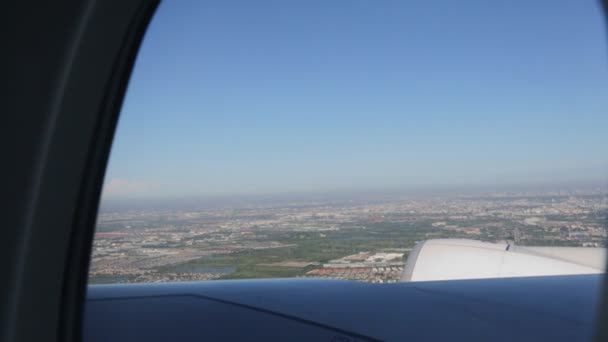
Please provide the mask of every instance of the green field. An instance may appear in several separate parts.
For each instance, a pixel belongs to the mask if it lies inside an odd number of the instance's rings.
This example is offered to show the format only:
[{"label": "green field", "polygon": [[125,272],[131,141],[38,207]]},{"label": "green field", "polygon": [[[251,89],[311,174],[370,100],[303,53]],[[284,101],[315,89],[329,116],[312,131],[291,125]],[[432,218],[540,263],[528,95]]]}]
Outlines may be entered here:
[{"label": "green field", "polygon": [[[236,267],[236,271],[223,277],[225,279],[260,278],[293,277],[302,275],[314,267],[289,267],[266,265],[260,265],[290,260],[324,263],[331,260],[360,252],[369,251],[373,252],[393,248],[412,248],[416,242],[424,239],[427,232],[437,230],[426,223],[377,223],[368,224],[366,228],[347,228],[336,231],[312,232],[291,232],[259,231],[258,233],[266,235],[268,240],[276,241],[294,246],[257,250],[252,250],[225,255],[200,258],[184,264],[194,267],[209,266],[231,266]],[[159,271],[171,272],[173,266],[159,268]]]}]

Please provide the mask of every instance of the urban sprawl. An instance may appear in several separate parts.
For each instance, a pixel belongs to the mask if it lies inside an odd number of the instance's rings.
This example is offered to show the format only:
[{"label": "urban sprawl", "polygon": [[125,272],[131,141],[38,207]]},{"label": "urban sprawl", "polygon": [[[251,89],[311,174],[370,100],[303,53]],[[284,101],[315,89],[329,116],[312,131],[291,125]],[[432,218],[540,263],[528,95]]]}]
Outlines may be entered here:
[{"label": "urban sprawl", "polygon": [[492,242],[507,241],[521,245],[603,247],[606,236],[604,229],[607,207],[601,191],[589,191],[503,193],[482,195],[376,201],[368,203],[360,201],[316,201],[286,202],[281,204],[193,210],[126,210],[101,212],[98,221],[90,271],[90,283],[189,281],[221,279],[297,277],[331,278],[383,283],[398,281],[408,254],[419,241],[440,238],[465,238]]}]

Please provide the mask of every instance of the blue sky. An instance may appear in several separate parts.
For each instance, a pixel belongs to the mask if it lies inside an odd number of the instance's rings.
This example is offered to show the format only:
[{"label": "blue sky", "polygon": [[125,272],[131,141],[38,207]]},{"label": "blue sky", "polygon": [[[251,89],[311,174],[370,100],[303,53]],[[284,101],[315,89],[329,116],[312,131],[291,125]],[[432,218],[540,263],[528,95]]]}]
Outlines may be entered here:
[{"label": "blue sky", "polygon": [[606,129],[608,125],[608,51],[602,16],[596,1],[357,1],[353,0],[281,1],[167,1],[161,4],[142,45],[124,103],[106,178],[105,197],[159,197],[231,195],[299,191],[328,191],[346,189],[389,189],[416,186],[518,184],[553,182],[605,181],[608,168]]}]

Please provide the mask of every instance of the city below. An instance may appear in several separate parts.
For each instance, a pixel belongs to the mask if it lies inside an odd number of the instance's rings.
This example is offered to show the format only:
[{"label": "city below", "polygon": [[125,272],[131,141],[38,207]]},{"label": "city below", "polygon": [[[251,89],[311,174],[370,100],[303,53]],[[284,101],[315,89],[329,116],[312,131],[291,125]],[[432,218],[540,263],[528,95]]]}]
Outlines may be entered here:
[{"label": "city below", "polygon": [[352,200],[326,201],[287,201],[278,204],[250,205],[182,210],[172,209],[102,210],[98,220],[90,270],[90,283],[111,283],[189,281],[224,279],[302,277],[347,279],[377,283],[398,282],[409,253],[419,241],[441,238],[462,238],[493,242],[507,241],[524,246],[559,246],[604,247],[606,235],[605,226],[607,208],[604,192],[598,190],[581,190],[497,193],[472,196],[446,196],[376,200],[368,202]]}]

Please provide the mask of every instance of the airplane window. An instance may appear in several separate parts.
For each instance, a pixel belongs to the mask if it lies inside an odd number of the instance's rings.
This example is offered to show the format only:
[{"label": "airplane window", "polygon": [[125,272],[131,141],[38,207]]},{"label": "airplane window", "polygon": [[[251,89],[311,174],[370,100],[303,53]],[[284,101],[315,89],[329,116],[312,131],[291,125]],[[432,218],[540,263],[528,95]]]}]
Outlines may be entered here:
[{"label": "airplane window", "polygon": [[608,84],[607,49],[602,16],[597,1],[269,1],[165,1],[159,8],[146,35],[133,72],[114,141],[99,211],[89,276],[90,284],[261,278],[332,278],[373,283],[600,273],[604,271],[608,141],[605,137]]}]

